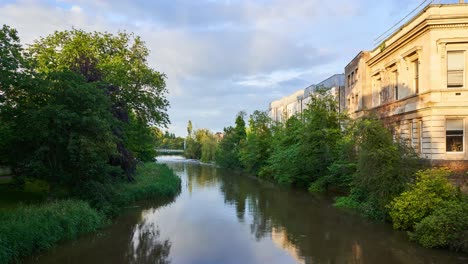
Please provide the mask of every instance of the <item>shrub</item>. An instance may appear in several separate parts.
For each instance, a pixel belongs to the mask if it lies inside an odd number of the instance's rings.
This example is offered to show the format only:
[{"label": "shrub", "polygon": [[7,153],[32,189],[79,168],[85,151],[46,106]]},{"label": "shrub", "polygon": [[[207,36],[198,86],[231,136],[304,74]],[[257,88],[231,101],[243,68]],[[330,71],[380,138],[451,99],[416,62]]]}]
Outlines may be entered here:
[{"label": "shrub", "polygon": [[407,230],[412,228],[424,218],[431,214],[433,211],[445,201],[454,199],[455,195],[455,189],[449,182],[447,178],[450,174],[450,171],[446,169],[430,169],[428,170],[416,172],[417,179],[415,184],[410,185],[410,189],[404,192],[393,200],[389,206],[390,210],[389,214],[393,221],[394,228]]},{"label": "shrub", "polygon": [[181,182],[179,177],[175,176],[172,170],[165,165],[154,163],[146,163],[138,167],[137,174],[134,182],[130,183],[125,182],[117,183],[109,183],[89,182],[81,188],[79,193],[75,194],[81,199],[88,201],[90,205],[108,216],[112,217],[118,214],[120,208],[139,200],[146,199],[154,197],[169,196],[175,195],[180,189]]},{"label": "shrub", "polygon": [[442,203],[431,215],[423,219],[420,223],[416,224],[414,232],[410,234],[410,238],[416,241],[425,247],[433,248],[434,247],[449,247],[453,249],[468,252],[468,201],[463,201],[455,200]]},{"label": "shrub", "polygon": [[374,212],[373,215],[382,215],[384,219],[388,211],[387,205],[397,196],[405,190],[409,182],[413,181],[415,172],[420,168],[420,163],[418,157],[411,148],[407,147],[404,142],[394,142],[392,135],[381,121],[370,118],[365,118],[356,123],[355,128],[355,139],[358,149],[356,168],[352,183],[353,187],[364,194],[364,199],[370,201],[366,204],[370,207],[364,211]]},{"label": "shrub", "polygon": [[361,205],[361,204],[356,198],[354,195],[348,195],[350,196],[345,196],[336,198],[335,201],[334,206],[340,208],[347,208],[356,209],[360,207]]},{"label": "shrub", "polygon": [[99,213],[85,202],[74,200],[65,200],[39,205],[20,207],[7,213],[0,214],[0,260],[6,263],[13,261],[17,261],[20,257],[28,255],[38,251],[50,248],[57,242],[61,240],[76,238],[79,234],[93,231],[102,226],[105,221],[104,215]]}]

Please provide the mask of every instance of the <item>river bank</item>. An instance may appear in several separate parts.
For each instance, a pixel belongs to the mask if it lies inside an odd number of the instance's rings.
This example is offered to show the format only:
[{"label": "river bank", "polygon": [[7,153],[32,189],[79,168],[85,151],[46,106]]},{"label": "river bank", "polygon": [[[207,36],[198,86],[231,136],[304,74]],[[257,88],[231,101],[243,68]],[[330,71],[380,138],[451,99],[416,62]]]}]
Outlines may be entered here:
[{"label": "river bank", "polygon": [[180,190],[181,183],[179,178],[167,166],[153,162],[139,165],[134,183],[118,183],[99,186],[92,186],[88,188],[89,193],[76,196],[71,198],[44,202],[25,206],[21,205],[16,208],[5,211],[0,211],[0,263],[9,263],[20,259],[37,252],[49,249],[61,241],[74,239],[83,234],[95,231],[110,223],[115,216],[125,207],[139,200],[154,198],[175,196]]}]

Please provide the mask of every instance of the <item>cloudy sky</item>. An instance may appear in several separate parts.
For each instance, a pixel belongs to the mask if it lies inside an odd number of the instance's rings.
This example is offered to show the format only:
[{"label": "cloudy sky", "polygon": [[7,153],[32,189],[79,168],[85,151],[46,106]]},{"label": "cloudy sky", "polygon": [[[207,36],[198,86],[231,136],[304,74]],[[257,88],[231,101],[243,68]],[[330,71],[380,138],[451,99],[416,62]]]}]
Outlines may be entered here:
[{"label": "cloudy sky", "polygon": [[114,33],[124,30],[141,36],[151,51],[149,65],[167,75],[168,98],[171,105],[169,112],[171,123],[168,130],[184,137],[188,120],[192,120],[195,128],[208,128],[214,131],[222,131],[223,127],[232,125],[237,111],[267,110],[269,102],[320,81],[335,73],[342,73],[346,64],[361,50],[374,48],[374,39],[423,1],[421,0],[204,0],[155,0],[151,1],[95,0],[46,0],[42,1],[26,0],[0,0],[0,24],[6,24],[18,30],[23,43],[30,43],[36,38],[73,27],[91,31],[106,31]]}]

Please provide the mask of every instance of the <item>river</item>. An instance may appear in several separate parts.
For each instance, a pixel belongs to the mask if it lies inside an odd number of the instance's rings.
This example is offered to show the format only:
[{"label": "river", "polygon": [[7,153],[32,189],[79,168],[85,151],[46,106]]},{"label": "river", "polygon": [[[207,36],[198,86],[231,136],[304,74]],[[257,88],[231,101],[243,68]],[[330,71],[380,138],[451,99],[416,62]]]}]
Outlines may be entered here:
[{"label": "river", "polygon": [[232,263],[238,264],[261,263],[376,263],[383,264],[406,263],[410,264],[427,263],[468,263],[468,256],[443,250],[425,249],[409,241],[403,232],[394,231],[389,224],[368,221],[353,212],[334,208],[332,198],[324,196],[310,194],[304,191],[278,186],[272,183],[241,175],[209,165],[203,165],[174,156],[159,158],[159,162],[167,163],[182,179],[182,190],[179,196],[169,200],[146,201],[126,210],[113,224],[96,233],[83,236],[77,240],[63,243],[44,253],[32,257],[25,263],[89,263],[172,263],[209,264]]}]

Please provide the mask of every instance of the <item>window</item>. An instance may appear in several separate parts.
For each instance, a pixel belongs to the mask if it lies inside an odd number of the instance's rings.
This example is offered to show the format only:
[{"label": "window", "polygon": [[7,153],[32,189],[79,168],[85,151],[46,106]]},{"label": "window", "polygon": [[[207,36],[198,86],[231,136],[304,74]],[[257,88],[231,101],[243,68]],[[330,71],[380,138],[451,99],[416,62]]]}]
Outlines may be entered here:
[{"label": "window", "polygon": [[398,72],[396,71],[393,72],[393,76],[394,92],[394,96],[395,100],[398,100],[399,99],[398,82]]},{"label": "window", "polygon": [[418,129],[417,133],[418,131],[419,148],[419,153],[422,153],[423,151],[423,124],[421,120],[419,121],[418,122]]},{"label": "window", "polygon": [[447,119],[446,122],[446,151],[449,152],[462,152],[463,150],[463,144],[464,128],[463,130],[464,124],[463,119]]},{"label": "window", "polygon": [[353,71],[351,74],[351,84],[354,84],[355,80],[354,73]]},{"label": "window", "polygon": [[448,51],[447,54],[447,84],[448,88],[459,88],[464,86],[464,63],[465,65],[464,56],[464,52],[462,51]]},{"label": "window", "polygon": [[355,82],[357,82],[358,76],[358,69],[356,69],[355,72]]},{"label": "window", "polygon": [[351,85],[351,77],[352,76],[348,75],[347,80],[348,87],[352,86]]},{"label": "window", "polygon": [[414,90],[416,94],[419,93],[419,60],[416,60],[412,62],[413,76],[413,82]]},{"label": "window", "polygon": [[383,100],[382,100],[383,95],[381,90],[381,86],[382,80],[383,79],[379,78],[376,81],[376,86],[378,93],[378,98],[377,105],[380,105]]}]

